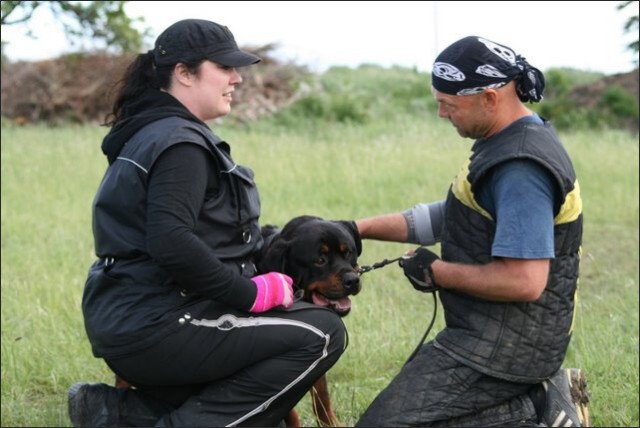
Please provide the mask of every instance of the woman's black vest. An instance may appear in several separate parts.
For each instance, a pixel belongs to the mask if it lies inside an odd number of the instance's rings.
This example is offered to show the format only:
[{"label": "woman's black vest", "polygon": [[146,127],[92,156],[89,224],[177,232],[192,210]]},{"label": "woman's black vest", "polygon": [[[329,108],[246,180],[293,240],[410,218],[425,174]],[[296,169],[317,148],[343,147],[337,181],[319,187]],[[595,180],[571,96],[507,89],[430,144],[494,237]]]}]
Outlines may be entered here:
[{"label": "woman's black vest", "polygon": [[148,174],[155,162],[165,150],[177,143],[194,143],[210,151],[218,166],[220,178],[220,189],[217,194],[205,200],[198,219],[195,234],[212,249],[220,260],[250,258],[259,248],[262,241],[258,219],[260,212],[260,204],[258,192],[253,180],[253,172],[248,168],[235,164],[228,153],[228,146],[206,127],[197,123],[176,117],[170,117],[152,123],[133,136],[122,149],[117,159],[108,169],[94,200],[93,228],[96,254],[102,258],[111,257],[129,259],[146,254],[146,228],[147,186]]},{"label": "woman's black vest", "polygon": [[261,248],[263,241],[259,228],[260,201],[252,170],[235,164],[229,155],[228,145],[216,137],[207,126],[176,117],[156,121],[144,127],[129,140],[107,170],[94,199],[93,224],[96,255],[100,258],[90,267],[83,297],[83,310],[86,328],[95,357],[113,357],[134,352],[160,340],[172,331],[180,328],[179,318],[186,313],[196,316],[198,311],[210,304],[211,300],[179,288],[170,274],[151,258],[146,249],[145,231],[148,176],[155,162],[164,151],[175,144],[196,144],[206,149],[215,161],[219,175],[217,193],[207,196],[200,211],[194,232],[222,262],[237,267],[239,273],[244,273],[242,268]]},{"label": "woman's black vest", "polygon": [[533,302],[506,303],[480,299],[462,293],[444,289],[440,289],[440,298],[445,311],[446,328],[436,337],[436,345],[460,362],[486,374],[511,381],[536,383],[546,378],[559,369],[564,359],[571,336],[578,279],[582,229],[582,205],[578,183],[569,157],[549,124],[517,123],[488,139],[475,141],[471,157],[450,188],[446,204],[447,217],[442,240],[442,260],[472,264],[486,264],[492,261],[491,248],[497,226],[492,216],[481,207],[474,197],[486,173],[499,163],[515,159],[533,159],[552,173],[562,194],[561,204],[554,214],[555,258],[551,260],[548,283],[540,298]]}]

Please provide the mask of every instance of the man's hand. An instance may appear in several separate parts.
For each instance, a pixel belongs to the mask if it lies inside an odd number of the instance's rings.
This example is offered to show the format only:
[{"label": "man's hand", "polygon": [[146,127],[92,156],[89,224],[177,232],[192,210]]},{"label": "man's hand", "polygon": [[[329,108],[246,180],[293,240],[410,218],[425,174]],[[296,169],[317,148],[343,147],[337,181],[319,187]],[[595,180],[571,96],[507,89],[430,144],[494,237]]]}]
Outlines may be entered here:
[{"label": "man's hand", "polygon": [[431,264],[440,258],[435,253],[423,247],[419,247],[412,255],[404,257],[399,260],[399,264],[403,269],[405,275],[416,290],[424,292],[435,292],[438,288],[435,282],[431,268]]}]

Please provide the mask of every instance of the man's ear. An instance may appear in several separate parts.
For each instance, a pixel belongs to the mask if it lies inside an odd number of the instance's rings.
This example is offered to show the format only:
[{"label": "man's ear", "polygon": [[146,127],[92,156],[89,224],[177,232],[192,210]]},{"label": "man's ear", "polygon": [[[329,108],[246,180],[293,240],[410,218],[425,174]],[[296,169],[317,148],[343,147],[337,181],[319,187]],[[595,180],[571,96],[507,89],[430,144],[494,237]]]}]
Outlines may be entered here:
[{"label": "man's ear", "polygon": [[494,111],[497,107],[499,100],[500,94],[494,89],[488,89],[481,93],[483,106],[484,108],[490,111]]}]

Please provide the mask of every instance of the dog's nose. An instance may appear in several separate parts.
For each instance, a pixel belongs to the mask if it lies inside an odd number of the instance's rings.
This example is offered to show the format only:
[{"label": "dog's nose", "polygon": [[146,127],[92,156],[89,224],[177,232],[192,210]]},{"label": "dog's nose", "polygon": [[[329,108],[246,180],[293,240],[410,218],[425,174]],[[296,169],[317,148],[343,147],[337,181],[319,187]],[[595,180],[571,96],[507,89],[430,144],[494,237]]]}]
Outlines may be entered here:
[{"label": "dog's nose", "polygon": [[357,294],[360,290],[360,279],[358,274],[354,272],[348,272],[342,275],[342,280],[343,286],[352,294]]}]

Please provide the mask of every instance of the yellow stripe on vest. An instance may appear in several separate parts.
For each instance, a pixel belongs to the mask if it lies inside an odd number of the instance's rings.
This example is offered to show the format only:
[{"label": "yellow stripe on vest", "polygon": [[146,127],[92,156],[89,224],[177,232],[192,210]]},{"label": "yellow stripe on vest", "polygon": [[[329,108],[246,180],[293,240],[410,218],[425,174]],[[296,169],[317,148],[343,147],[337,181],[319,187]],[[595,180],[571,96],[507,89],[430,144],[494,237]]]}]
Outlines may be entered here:
[{"label": "yellow stripe on vest", "polygon": [[479,213],[485,217],[493,221],[493,218],[490,213],[483,209],[476,201],[471,188],[471,184],[468,180],[469,168],[470,160],[467,161],[461,168],[458,174],[452,184],[452,191],[455,197],[464,205]]},{"label": "yellow stripe on vest", "polygon": [[563,204],[554,220],[554,225],[569,223],[576,220],[582,212],[582,203],[579,184],[576,178],[573,190],[567,195]]}]

